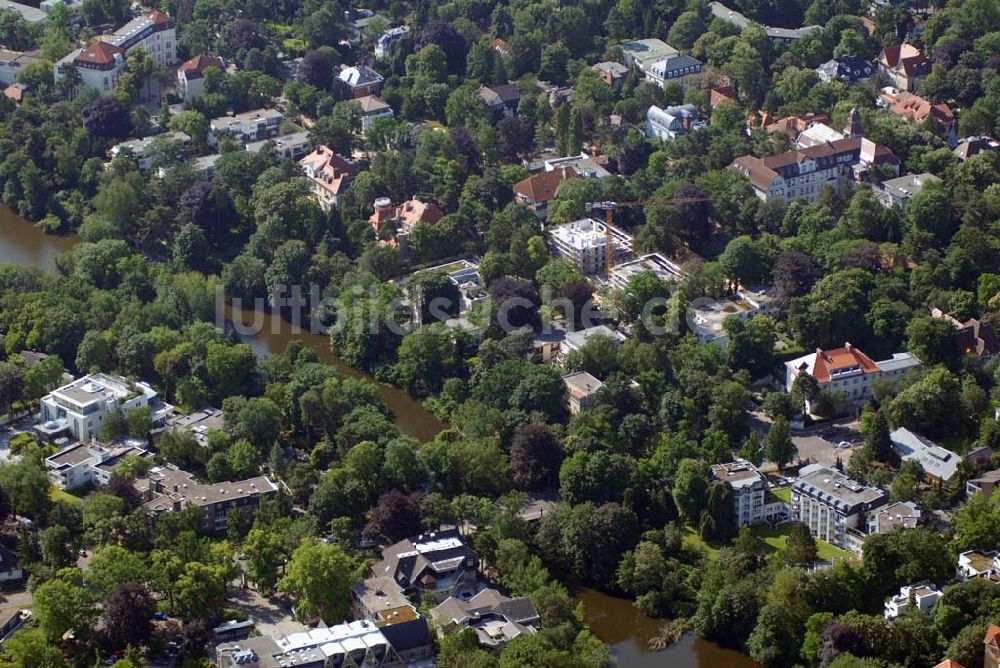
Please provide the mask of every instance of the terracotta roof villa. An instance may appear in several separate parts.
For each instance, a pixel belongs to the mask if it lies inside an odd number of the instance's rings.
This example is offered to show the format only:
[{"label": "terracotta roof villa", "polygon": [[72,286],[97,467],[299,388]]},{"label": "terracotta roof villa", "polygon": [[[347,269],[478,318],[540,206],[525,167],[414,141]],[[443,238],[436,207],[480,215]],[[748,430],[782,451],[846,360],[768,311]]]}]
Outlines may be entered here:
[{"label": "terracotta roof villa", "polygon": [[571,166],[567,168],[541,172],[528,177],[514,184],[513,188],[515,201],[527,207],[533,211],[540,217],[544,218],[547,213],[547,203],[554,199],[559,187],[564,181],[579,178],[576,172]]}]

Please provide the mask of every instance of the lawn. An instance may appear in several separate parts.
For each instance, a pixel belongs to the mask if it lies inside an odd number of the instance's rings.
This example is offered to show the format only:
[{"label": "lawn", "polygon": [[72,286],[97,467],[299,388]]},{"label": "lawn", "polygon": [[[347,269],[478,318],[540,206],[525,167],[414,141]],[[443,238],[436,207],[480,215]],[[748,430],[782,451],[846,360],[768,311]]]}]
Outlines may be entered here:
[{"label": "lawn", "polygon": [[775,497],[787,503],[791,504],[791,487],[786,487],[781,489],[771,491],[771,494]]},{"label": "lawn", "polygon": [[73,504],[79,503],[83,500],[81,498],[61,489],[54,485],[51,485],[49,491],[50,498],[53,502],[60,501],[64,501]]},{"label": "lawn", "polygon": [[[765,524],[752,527],[752,531],[763,543],[765,552],[770,553],[784,548],[791,530],[792,524],[786,523],[773,528]],[[817,539],[818,556],[821,561],[848,560],[857,560],[857,555],[848,551],[842,550]]]},{"label": "lawn", "polygon": [[704,549],[707,555],[710,559],[714,559],[718,552],[719,547],[714,547],[704,541],[693,527],[685,526],[684,528],[683,547],[690,549]]}]

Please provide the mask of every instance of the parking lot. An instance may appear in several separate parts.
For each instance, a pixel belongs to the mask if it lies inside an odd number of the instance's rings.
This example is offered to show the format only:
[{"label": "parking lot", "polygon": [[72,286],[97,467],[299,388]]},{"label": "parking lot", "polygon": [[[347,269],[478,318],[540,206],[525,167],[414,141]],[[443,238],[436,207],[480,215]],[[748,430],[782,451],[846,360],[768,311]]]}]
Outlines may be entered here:
[{"label": "parking lot", "polygon": [[[845,466],[854,451],[861,447],[863,439],[857,430],[857,422],[848,424],[832,426],[803,435],[793,435],[792,439],[798,450],[798,462],[803,465],[813,463],[817,463],[825,466],[834,467],[838,458]],[[852,447],[836,447],[841,443],[850,443]]]}]

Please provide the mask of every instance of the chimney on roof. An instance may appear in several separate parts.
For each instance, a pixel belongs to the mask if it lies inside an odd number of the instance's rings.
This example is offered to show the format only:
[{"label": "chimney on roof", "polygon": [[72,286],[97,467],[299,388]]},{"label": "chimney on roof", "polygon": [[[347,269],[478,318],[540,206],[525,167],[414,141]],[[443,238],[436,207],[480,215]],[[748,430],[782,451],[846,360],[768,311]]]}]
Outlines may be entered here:
[{"label": "chimney on roof", "polygon": [[816,355],[820,356],[824,353],[823,352],[822,348],[818,347],[815,350]]},{"label": "chimney on roof", "polygon": [[849,342],[845,342],[845,349],[849,352],[853,351],[853,347],[851,343]]}]

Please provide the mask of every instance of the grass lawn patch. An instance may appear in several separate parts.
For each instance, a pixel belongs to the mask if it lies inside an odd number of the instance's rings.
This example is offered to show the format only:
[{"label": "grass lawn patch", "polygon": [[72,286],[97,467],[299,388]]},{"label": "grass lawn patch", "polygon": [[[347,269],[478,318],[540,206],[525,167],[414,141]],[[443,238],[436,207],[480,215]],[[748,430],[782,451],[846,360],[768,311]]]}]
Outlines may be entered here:
[{"label": "grass lawn patch", "polygon": [[791,502],[791,487],[787,487],[771,491],[771,494],[778,499],[790,504]]},{"label": "grass lawn patch", "polygon": [[51,485],[49,491],[49,497],[53,502],[62,501],[74,504],[81,503],[82,498],[74,495],[54,485]]},{"label": "grass lawn patch", "polygon": [[694,528],[689,526],[684,526],[683,547],[693,550],[703,549],[710,559],[714,559],[719,551],[719,547],[706,543]]},{"label": "grass lawn patch", "polygon": [[[762,542],[765,553],[772,553],[784,548],[793,524],[787,523],[773,528],[765,524],[752,527],[752,531]],[[837,548],[820,540],[817,540],[818,558],[823,561],[834,561],[847,560],[856,561],[857,557],[854,553]]]}]

